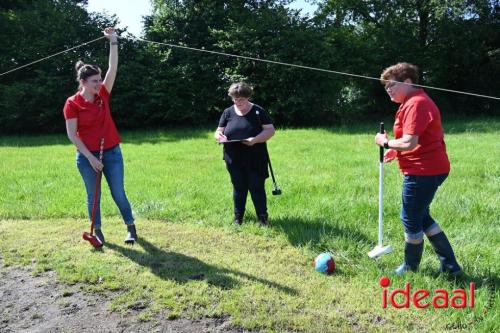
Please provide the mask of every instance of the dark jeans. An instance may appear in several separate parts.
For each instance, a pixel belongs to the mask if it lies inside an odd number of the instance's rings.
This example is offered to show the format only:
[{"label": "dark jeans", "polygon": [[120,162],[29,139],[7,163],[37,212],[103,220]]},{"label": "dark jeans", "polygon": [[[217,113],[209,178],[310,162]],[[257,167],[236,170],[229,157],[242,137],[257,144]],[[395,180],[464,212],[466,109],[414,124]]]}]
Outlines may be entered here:
[{"label": "dark jeans", "polygon": [[226,163],[227,169],[230,175],[233,186],[233,191],[234,213],[237,214],[244,214],[248,190],[249,191],[256,211],[257,216],[267,214],[267,207],[265,187],[265,177],[260,175],[247,167]]},{"label": "dark jeans", "polygon": [[419,239],[423,237],[424,232],[432,229],[437,225],[436,221],[431,217],[429,209],[431,203],[438,188],[447,178],[448,174],[443,174],[432,176],[423,176],[405,175],[403,182],[401,220],[404,226],[406,237],[410,239]]}]

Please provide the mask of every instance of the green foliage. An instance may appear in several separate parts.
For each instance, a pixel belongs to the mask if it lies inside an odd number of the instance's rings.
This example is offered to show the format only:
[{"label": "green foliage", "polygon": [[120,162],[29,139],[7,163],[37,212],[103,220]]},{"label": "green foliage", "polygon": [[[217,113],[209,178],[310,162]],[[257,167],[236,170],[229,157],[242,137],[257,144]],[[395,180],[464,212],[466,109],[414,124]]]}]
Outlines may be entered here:
[{"label": "green foliage", "polygon": [[[500,83],[500,36],[499,32],[500,24],[498,13],[499,7],[498,1],[481,0],[477,1],[454,0],[450,1],[428,0],[387,0],[383,1],[375,0],[362,1],[356,0],[330,0],[323,2],[316,21],[328,30],[328,41],[344,54],[342,67],[356,73],[378,77],[383,68],[401,61],[411,62],[420,67],[422,72],[422,84],[450,89],[497,96]],[[498,111],[499,103],[490,100],[429,90],[444,112],[468,114],[493,113]],[[379,87],[374,87],[358,79],[355,84],[362,92],[359,98],[364,113],[371,108],[382,109],[388,106],[387,98]],[[375,105],[367,105],[367,100],[375,100]]]},{"label": "green foliage", "polygon": [[[154,122],[190,124],[215,123],[224,107],[230,105],[225,92],[234,80],[246,80],[256,87],[255,102],[267,108],[279,124],[295,124],[320,123],[319,114],[327,114],[336,95],[329,92],[337,90],[332,80],[325,80],[325,74],[258,62],[178,49],[170,49],[165,46],[151,46],[149,49],[158,62],[149,70],[155,81],[149,92],[150,118],[146,122]],[[146,37],[151,40],[245,56],[312,66],[327,67],[330,60],[327,50],[322,48],[321,33],[296,13],[285,8],[283,1],[191,1],[156,1],[153,15],[146,22]]]},{"label": "green foliage", "polygon": [[[152,15],[145,17],[145,36],[148,40],[244,56],[375,77],[386,67],[400,61],[412,62],[422,68],[422,84],[497,96],[500,83],[500,27],[498,1],[379,0],[331,0],[319,2],[319,9],[313,18],[307,18],[285,6],[291,1],[269,0],[194,1],[155,0]],[[377,80],[369,80],[190,50],[121,38],[119,74],[113,94],[112,109],[119,128],[145,128],[181,125],[216,124],[221,111],[231,103],[226,94],[228,86],[236,80],[246,80],[255,87],[254,102],[268,109],[278,125],[287,126],[345,123],[372,115],[381,115],[389,109],[395,109]],[[0,6],[0,71],[5,71],[101,36],[104,26],[115,24],[116,18],[86,13],[86,1],[54,0],[27,1],[1,1]],[[65,99],[76,91],[73,66],[78,57],[106,68],[108,51],[103,40],[12,73],[0,77],[0,131],[5,132],[64,132],[64,123],[61,112]],[[428,90],[444,113],[463,114],[498,114],[498,101]]]},{"label": "green foliage", "polygon": [[[113,21],[106,17],[89,15],[83,6],[87,1],[73,1],[67,0],[59,1],[42,0],[38,1],[24,1],[0,7],[0,67],[1,73],[63,50],[78,45],[98,37],[105,26],[114,25]],[[21,70],[0,77],[0,129],[3,133],[16,132],[45,132],[64,131],[64,120],[62,116],[62,108],[66,98],[75,92],[77,87],[75,80],[74,65],[79,58],[83,58],[86,62],[101,64],[105,63],[104,40],[43,61]]]}]

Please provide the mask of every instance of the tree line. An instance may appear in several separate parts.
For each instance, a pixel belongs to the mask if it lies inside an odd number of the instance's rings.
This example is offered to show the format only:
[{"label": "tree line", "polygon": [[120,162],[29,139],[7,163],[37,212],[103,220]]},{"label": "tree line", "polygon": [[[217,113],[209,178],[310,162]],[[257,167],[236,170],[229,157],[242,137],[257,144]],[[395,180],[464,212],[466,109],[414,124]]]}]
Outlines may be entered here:
[{"label": "tree line", "polygon": [[[318,1],[318,10],[310,17],[287,7],[289,0],[152,0],[152,14],[144,18],[144,38],[153,41],[361,75],[377,78],[385,67],[401,61],[412,62],[421,68],[421,84],[499,97],[500,77],[500,7],[498,1],[480,0],[336,0]],[[331,125],[388,114],[398,107],[390,102],[378,81],[303,69],[170,47],[122,37],[120,41],[120,64],[112,101],[112,112],[119,127],[128,129],[174,126],[215,125],[223,109],[230,104],[225,92],[231,83],[239,79],[251,83],[255,89],[254,101],[269,110],[277,126],[302,126]],[[104,27],[117,24],[117,17],[86,12],[87,0],[0,0],[0,73],[101,36]],[[108,48],[105,39],[96,42],[0,77],[0,133],[48,133],[64,131],[62,108],[66,98],[76,91],[74,65],[78,58],[106,69]],[[444,113],[467,115],[498,115],[499,101],[444,92],[428,90]]]}]

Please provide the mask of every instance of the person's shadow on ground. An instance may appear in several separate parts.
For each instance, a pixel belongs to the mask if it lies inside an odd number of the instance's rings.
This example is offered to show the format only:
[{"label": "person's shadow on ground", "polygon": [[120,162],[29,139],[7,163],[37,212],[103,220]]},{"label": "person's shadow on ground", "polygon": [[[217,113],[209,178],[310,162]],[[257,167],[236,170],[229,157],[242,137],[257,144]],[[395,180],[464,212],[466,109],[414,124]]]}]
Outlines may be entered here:
[{"label": "person's shadow on ground", "polygon": [[[292,288],[236,270],[209,265],[194,257],[175,252],[162,250],[143,238],[139,238],[134,246],[123,246],[111,243],[106,243],[105,246],[110,249],[118,252],[140,265],[144,267],[148,267],[152,273],[165,280],[174,280],[180,283],[184,283],[191,280],[205,280],[209,284],[224,289],[233,289],[239,285],[239,281],[232,276],[239,277],[254,282],[260,283],[266,286],[277,289],[288,294],[296,295],[297,291]],[[139,251],[136,246],[141,246],[145,252]]]},{"label": "person's shadow on ground", "polygon": [[284,216],[271,220],[271,227],[284,233],[292,246],[303,246],[309,244],[316,246],[322,241],[322,237],[326,237],[347,238],[353,241],[365,243],[372,243],[373,240],[368,239],[366,235],[360,232],[353,227],[346,224],[342,225],[338,223],[321,219],[305,219],[298,217],[292,217]]}]

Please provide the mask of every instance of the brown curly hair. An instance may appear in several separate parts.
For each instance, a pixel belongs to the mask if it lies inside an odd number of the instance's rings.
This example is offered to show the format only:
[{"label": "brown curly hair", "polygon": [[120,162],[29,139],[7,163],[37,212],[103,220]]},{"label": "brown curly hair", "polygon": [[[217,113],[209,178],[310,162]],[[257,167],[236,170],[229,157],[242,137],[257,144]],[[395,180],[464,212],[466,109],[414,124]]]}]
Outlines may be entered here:
[{"label": "brown curly hair", "polygon": [[380,77],[380,82],[384,85],[389,81],[396,81],[403,82],[407,79],[410,79],[414,84],[418,84],[419,76],[419,72],[418,67],[410,63],[402,62],[391,66],[384,69]]}]

